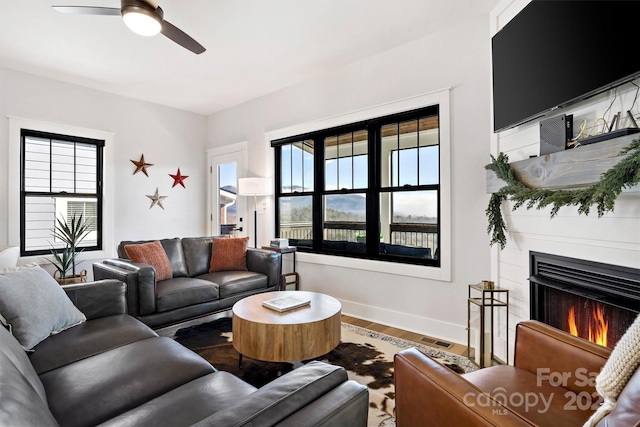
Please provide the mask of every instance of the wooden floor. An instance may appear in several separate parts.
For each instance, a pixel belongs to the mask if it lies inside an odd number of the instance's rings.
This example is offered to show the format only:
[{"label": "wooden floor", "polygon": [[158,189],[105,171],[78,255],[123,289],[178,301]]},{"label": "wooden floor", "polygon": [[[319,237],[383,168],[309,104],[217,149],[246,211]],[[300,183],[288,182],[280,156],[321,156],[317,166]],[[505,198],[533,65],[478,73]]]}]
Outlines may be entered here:
[{"label": "wooden floor", "polygon": [[[400,329],[377,323],[342,314],[341,321],[347,323],[364,328],[409,341],[415,342],[422,345],[449,352],[458,355],[467,356],[467,349],[466,345],[448,342],[444,340]],[[221,317],[227,317],[232,314],[228,311],[197,319],[177,325],[155,330],[158,335],[172,337],[178,329],[190,326],[194,326],[201,323],[215,320]]]},{"label": "wooden floor", "polygon": [[437,338],[431,337],[408,331],[349,316],[342,314],[342,320],[343,322],[364,328],[409,341],[415,342],[419,344],[459,355],[466,356],[467,352],[467,346],[455,343],[451,343]]}]

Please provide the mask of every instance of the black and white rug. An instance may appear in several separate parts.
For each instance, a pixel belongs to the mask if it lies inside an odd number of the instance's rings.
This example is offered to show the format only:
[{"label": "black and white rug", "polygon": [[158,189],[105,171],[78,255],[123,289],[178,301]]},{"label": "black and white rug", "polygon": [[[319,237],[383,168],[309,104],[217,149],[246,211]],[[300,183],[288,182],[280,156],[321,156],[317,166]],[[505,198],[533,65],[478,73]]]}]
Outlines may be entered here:
[{"label": "black and white rug", "polygon": [[[478,368],[466,358],[349,324],[342,323],[341,342],[333,351],[316,359],[336,365],[343,366],[348,372],[349,378],[367,386],[370,392],[369,427],[395,427],[394,409],[395,405],[395,392],[393,382],[393,356],[400,350],[411,347],[415,347],[459,373],[472,371]],[[231,318],[223,318],[212,322],[178,330],[173,338],[202,356],[218,369],[232,373],[256,387],[260,387],[281,375],[294,369],[294,364],[265,362],[244,357],[242,369],[238,365],[238,354],[232,345]]]}]

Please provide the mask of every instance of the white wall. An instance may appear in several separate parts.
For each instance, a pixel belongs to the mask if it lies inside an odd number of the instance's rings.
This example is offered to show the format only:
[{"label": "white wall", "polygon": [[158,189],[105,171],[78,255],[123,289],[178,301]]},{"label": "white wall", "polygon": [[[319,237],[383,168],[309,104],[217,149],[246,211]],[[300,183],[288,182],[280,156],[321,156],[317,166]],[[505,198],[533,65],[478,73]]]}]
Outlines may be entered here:
[{"label": "white wall", "polygon": [[[206,158],[204,154],[206,137],[206,120],[203,116],[61,82],[0,68],[0,245],[19,243],[9,241],[9,214],[11,210],[15,213],[20,207],[8,204],[9,182],[8,172],[9,168],[9,116],[68,126],[106,131],[115,134],[113,147],[106,147],[111,153],[111,161],[105,164],[105,197],[110,194],[114,213],[104,219],[114,224],[112,240],[105,249],[115,256],[115,246],[122,240],[204,235],[206,227]],[[132,175],[135,168],[130,159],[138,160],[143,153],[147,162],[155,164],[148,170],[149,178],[140,173]],[[157,207],[149,209],[150,201],[145,195],[153,194],[157,186],[161,195],[169,196],[163,202],[164,210]],[[168,174],[175,174],[179,166],[183,175],[190,176],[185,181],[186,189],[179,186],[172,188],[173,180]],[[90,264],[86,261],[82,267],[90,269]]]},{"label": "white wall", "polygon": [[[208,148],[214,148],[241,141],[249,141],[249,176],[271,176],[273,168],[272,151],[265,139],[265,133],[368,108],[444,88],[451,87],[452,263],[452,282],[446,282],[305,262],[305,254],[298,254],[298,265],[303,289],[325,292],[341,299],[345,313],[391,325],[459,342],[465,342],[467,284],[485,279],[490,275],[488,242],[484,212],[488,198],[484,192],[484,164],[488,163],[489,135],[489,32],[488,17],[484,16],[461,24],[455,27],[352,64],[322,77],[307,81],[208,117]],[[273,209],[269,208],[259,219],[259,242],[266,241],[273,229]]]},{"label": "white wall", "polygon": [[[518,321],[530,319],[529,300],[529,251],[536,251],[636,268],[640,267],[640,190],[636,188],[623,193],[616,202],[615,211],[599,219],[594,209],[589,216],[579,215],[576,208],[561,208],[557,217],[550,220],[550,209],[538,210],[527,210],[523,207],[513,212],[510,205],[503,206],[506,222],[510,231],[507,245],[504,251],[492,250],[492,280],[511,291],[510,343],[512,348],[514,335],[513,328]],[[494,156],[501,152],[507,153],[510,161],[517,161],[539,154],[539,130],[538,121],[530,123],[493,135],[491,152]],[[574,131],[578,128],[581,121],[586,120],[589,129],[597,118],[602,117],[614,99],[612,90],[582,102],[562,111],[574,115]],[[491,27],[492,35],[501,28],[527,4],[529,0],[507,0],[497,6],[491,14]],[[629,110],[637,89],[629,84],[618,88],[617,97],[606,117],[609,122],[616,112]],[[640,109],[637,102],[633,111],[637,117]],[[511,347],[510,354],[514,355]]]}]

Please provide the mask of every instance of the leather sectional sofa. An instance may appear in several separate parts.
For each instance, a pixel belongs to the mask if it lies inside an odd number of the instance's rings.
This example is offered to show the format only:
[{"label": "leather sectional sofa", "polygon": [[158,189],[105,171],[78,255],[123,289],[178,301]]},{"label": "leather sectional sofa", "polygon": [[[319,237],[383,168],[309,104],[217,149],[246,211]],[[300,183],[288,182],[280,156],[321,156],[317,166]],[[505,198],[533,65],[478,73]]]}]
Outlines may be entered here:
[{"label": "leather sectional sofa", "polygon": [[[401,351],[395,357],[396,419],[398,427],[463,426],[542,426],[582,427],[601,402],[595,389],[595,378],[609,358],[610,350],[537,321],[523,321],[516,326],[514,365],[498,365],[459,375],[414,348]],[[638,425],[640,418],[640,370],[637,370],[621,394],[615,409],[599,423],[597,427]]]},{"label": "leather sectional sofa", "polygon": [[247,271],[222,271],[209,273],[209,269],[212,251],[212,237],[197,237],[195,238],[176,238],[160,240],[169,260],[173,274],[173,278],[157,281],[155,269],[149,265],[130,261],[125,250],[126,245],[146,243],[151,241],[122,241],[118,247],[118,259],[109,259],[93,264],[94,280],[115,279],[125,282],[128,286],[127,295],[129,314],[155,329],[224,310],[230,309],[236,301],[250,295],[279,289],[281,270],[281,255],[276,252],[248,249],[246,257]]},{"label": "leather sectional sofa", "polygon": [[258,426],[303,427],[308,426],[363,427],[367,425],[368,391],[365,387],[347,379],[344,369],[320,362],[309,363],[258,389],[226,372],[218,371],[201,357],[169,338],[159,336],[151,329],[126,313],[126,285],[116,279],[63,286],[67,294],[89,320],[79,325],[50,336],[35,346],[33,353],[26,353],[17,340],[0,324],[0,426],[65,426],[72,427],[95,426]]}]

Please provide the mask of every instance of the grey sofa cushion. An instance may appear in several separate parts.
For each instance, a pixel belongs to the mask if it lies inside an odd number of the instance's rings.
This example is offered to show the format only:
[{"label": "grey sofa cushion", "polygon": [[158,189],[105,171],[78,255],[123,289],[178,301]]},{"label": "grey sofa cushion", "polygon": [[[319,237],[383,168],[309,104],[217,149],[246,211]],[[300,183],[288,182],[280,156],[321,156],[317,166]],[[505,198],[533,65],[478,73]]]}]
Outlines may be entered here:
[{"label": "grey sofa cushion", "polygon": [[217,284],[196,278],[177,278],[161,281],[156,283],[156,305],[158,313],[205,302],[213,301],[219,299],[219,289]]},{"label": "grey sofa cushion", "polygon": [[124,413],[194,379],[207,375],[215,371],[211,364],[196,354],[169,338],[158,337],[143,340],[110,350],[99,354],[42,374],[40,378],[46,390],[50,410],[61,425],[71,427],[94,426]]},{"label": "grey sofa cushion", "polygon": [[[58,424],[47,406],[47,403],[41,398],[28,381],[11,362],[4,353],[0,353],[0,394],[1,398],[0,409],[0,425],[5,426],[28,426],[57,427]],[[1,325],[0,329],[4,329]]]},{"label": "grey sofa cushion", "polygon": [[188,276],[188,272],[181,240],[180,238],[175,238],[171,239],[162,239],[160,242],[164,249],[170,262],[174,278]]},{"label": "grey sofa cushion", "polygon": [[185,384],[165,394],[101,425],[101,427],[118,426],[129,426],[144,427],[192,425],[225,408],[234,404],[237,400],[255,392],[256,388],[227,372],[216,372]]},{"label": "grey sofa cushion", "polygon": [[220,271],[222,272],[206,273],[197,277],[206,281],[215,282],[219,287],[220,298],[226,298],[248,292],[267,288],[268,282],[268,278],[266,275],[249,271]]},{"label": "grey sofa cushion", "polygon": [[40,374],[101,353],[130,343],[149,338],[157,337],[156,333],[147,326],[128,315],[122,314],[92,320],[49,337],[34,348],[34,352],[28,355],[30,360],[37,373]]},{"label": "grey sofa cushion", "polygon": [[76,308],[63,290],[53,278],[44,270],[38,267],[0,274],[0,313],[11,326],[11,331],[25,349],[30,349],[50,335],[85,321],[86,317]]},{"label": "grey sofa cushion", "polygon": [[182,243],[189,275],[191,277],[195,277],[206,273],[209,271],[212,249],[212,237],[198,237],[194,238],[183,238]]}]

